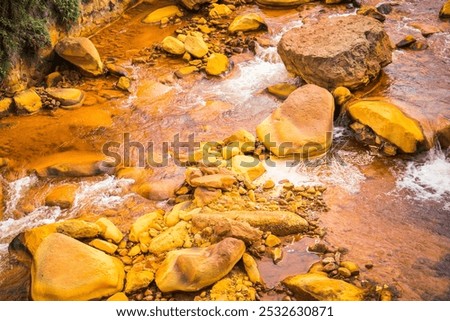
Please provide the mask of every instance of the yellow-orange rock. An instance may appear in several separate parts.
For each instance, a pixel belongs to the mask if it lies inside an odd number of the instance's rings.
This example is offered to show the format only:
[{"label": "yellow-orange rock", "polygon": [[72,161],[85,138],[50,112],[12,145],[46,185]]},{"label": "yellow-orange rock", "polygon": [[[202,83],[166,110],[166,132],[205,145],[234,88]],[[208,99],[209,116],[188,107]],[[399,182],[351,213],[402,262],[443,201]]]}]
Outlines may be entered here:
[{"label": "yellow-orange rock", "polygon": [[404,153],[412,153],[416,152],[418,144],[424,142],[425,138],[421,127],[416,120],[407,116],[395,105],[386,101],[366,99],[358,101],[349,105],[348,110],[351,117],[361,123],[368,126],[378,135],[384,138],[401,149]]},{"label": "yellow-orange rock", "polygon": [[115,243],[118,244],[123,239],[123,235],[121,231],[119,230],[115,224],[108,219],[104,217],[102,217],[94,223],[98,225],[100,229],[100,234],[103,238],[107,240],[111,240]]},{"label": "yellow-orange rock", "polygon": [[299,88],[289,95],[287,99],[262,122],[257,126],[256,130],[258,139],[263,142],[267,149],[277,156],[299,155],[302,157],[308,157],[324,154],[330,147],[332,142],[334,107],[334,100],[332,94],[325,89],[315,85],[310,84]]},{"label": "yellow-orange rock", "polygon": [[289,277],[281,282],[292,291],[298,300],[338,301],[359,301],[363,300],[364,294],[363,290],[349,283],[340,280],[327,278],[327,276],[319,273],[308,273],[290,277]]},{"label": "yellow-orange rock", "polygon": [[131,270],[127,274],[126,280],[125,293],[131,293],[138,290],[148,287],[150,283],[154,280],[154,273],[150,270],[146,268],[144,262],[142,262],[133,266]]},{"label": "yellow-orange rock", "polygon": [[50,191],[47,195],[45,199],[45,206],[58,206],[64,209],[71,207],[75,199],[76,193],[78,186],[73,184],[65,184],[56,187]]},{"label": "yellow-orange rock", "polygon": [[56,229],[59,223],[50,224],[41,226],[25,231],[22,236],[23,243],[28,250],[29,250],[32,255],[34,255],[37,249],[43,240],[52,233],[56,233],[57,231]]},{"label": "yellow-orange rock", "polygon": [[78,219],[71,219],[59,223],[57,227],[58,232],[69,236],[77,239],[82,238],[92,238],[97,236],[100,232],[99,226],[94,223]]},{"label": "yellow-orange rock", "polygon": [[139,242],[139,238],[142,233],[147,232],[151,228],[161,228],[158,222],[163,220],[162,212],[158,211],[155,211],[150,213],[143,215],[136,220],[132,225],[129,236],[129,240],[133,242]]},{"label": "yellow-orange rock", "polygon": [[176,249],[182,247],[185,241],[188,237],[188,224],[184,221],[179,221],[176,225],[169,228],[164,231],[160,234],[153,238],[148,248],[149,252],[156,254],[158,254]]},{"label": "yellow-orange rock", "polygon": [[110,296],[122,290],[124,282],[124,269],[121,261],[74,239],[59,233],[53,233],[42,241],[33,258],[32,269],[32,273],[31,296],[33,300],[46,300],[61,301],[65,300],[76,301],[82,301],[102,298]]},{"label": "yellow-orange rock", "polygon": [[216,282],[229,273],[234,266],[241,258],[245,250],[245,245],[243,241],[231,238],[227,238],[218,243],[206,248],[195,248],[173,251],[168,253],[165,260],[156,272],[155,280],[158,287],[162,292],[183,291],[190,292],[199,290]]},{"label": "yellow-orange rock", "polygon": [[162,19],[166,18],[170,18],[176,16],[180,16],[180,18],[183,14],[177,6],[171,5],[173,6],[167,6],[156,10],[147,15],[142,21],[144,23],[153,24],[160,23]]},{"label": "yellow-orange rock", "polygon": [[104,67],[99,54],[95,46],[90,39],[83,37],[68,37],[61,40],[56,44],[55,49],[56,53],[64,59],[68,61],[78,67],[83,71],[89,75],[94,76],[98,76],[102,74]]},{"label": "yellow-orange rock", "polygon": [[42,102],[40,97],[36,92],[34,89],[28,89],[23,91],[16,94],[13,99],[14,99],[15,104],[18,111],[30,113],[34,113],[38,111],[43,107]]},{"label": "yellow-orange rock", "polygon": [[235,33],[241,31],[245,32],[248,31],[254,31],[258,30],[267,29],[267,25],[262,17],[255,13],[251,13],[247,14],[238,16],[233,20],[228,29],[229,33]]},{"label": "yellow-orange rock", "polygon": [[107,301],[129,301],[128,297],[122,292],[118,292],[107,299]]},{"label": "yellow-orange rock", "polygon": [[258,159],[252,156],[242,155],[235,155],[231,160],[231,167],[233,172],[245,175],[252,181],[264,174],[266,170],[262,162]]},{"label": "yellow-orange rock", "polygon": [[111,173],[114,169],[105,165],[106,156],[104,154],[96,152],[69,151],[48,155],[34,161],[30,166],[31,169],[36,172],[37,175],[41,177],[54,176],[67,176],[72,177],[89,176],[93,176],[106,173]]}]

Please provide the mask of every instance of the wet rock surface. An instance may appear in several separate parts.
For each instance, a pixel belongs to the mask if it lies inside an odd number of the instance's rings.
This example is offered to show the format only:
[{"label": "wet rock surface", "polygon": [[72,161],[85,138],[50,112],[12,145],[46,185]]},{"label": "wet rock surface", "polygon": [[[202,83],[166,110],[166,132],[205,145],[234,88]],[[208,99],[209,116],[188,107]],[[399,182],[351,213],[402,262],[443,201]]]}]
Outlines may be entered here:
[{"label": "wet rock surface", "polygon": [[278,46],[278,51],[287,69],[303,78],[307,82],[331,89],[342,86],[354,89],[364,86],[377,77],[383,67],[392,62],[392,57],[390,40],[380,23],[373,19],[360,16],[350,16],[346,17],[334,17],[318,23],[307,25],[301,28],[291,30],[283,36]]}]

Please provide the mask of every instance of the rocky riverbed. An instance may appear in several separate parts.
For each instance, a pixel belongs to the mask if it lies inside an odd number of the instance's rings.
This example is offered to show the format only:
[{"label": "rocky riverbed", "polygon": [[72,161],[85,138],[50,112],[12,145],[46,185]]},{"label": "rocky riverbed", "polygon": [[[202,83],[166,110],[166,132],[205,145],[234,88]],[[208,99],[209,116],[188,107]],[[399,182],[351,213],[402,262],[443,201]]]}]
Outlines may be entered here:
[{"label": "rocky riverbed", "polygon": [[[400,1],[381,4],[376,1],[259,1],[255,4],[238,1],[169,1],[156,4],[144,3],[127,11],[118,21],[89,39],[82,37],[61,39],[55,47],[55,70],[35,87],[14,93],[7,87],[0,102],[1,155],[0,216],[3,220],[1,241],[10,243],[0,283],[2,299],[65,300],[377,300],[446,298],[445,288],[450,281],[440,269],[428,278],[441,282],[431,294],[424,273],[413,271],[426,280],[415,289],[401,277],[386,274],[387,269],[406,274],[406,268],[380,254],[377,245],[370,248],[363,209],[370,205],[359,205],[352,217],[353,194],[366,175],[387,188],[366,182],[362,198],[371,204],[370,196],[391,192],[395,173],[387,174],[398,156],[399,162],[441,145],[444,150],[449,146],[449,114],[445,108],[448,85],[437,79],[434,92],[439,99],[429,113],[426,101],[404,92],[422,89],[413,78],[389,80],[393,73],[402,73],[402,56],[413,55],[419,61],[429,62],[449,36],[444,6],[430,25],[405,19],[418,8]],[[428,239],[431,252],[422,254],[429,260],[441,260],[445,271],[449,247],[447,232],[428,235],[421,219],[414,218],[417,230],[407,230]],[[444,189],[438,202],[432,205],[434,221],[444,220],[449,208],[439,207],[449,196],[445,178],[449,163],[443,156]],[[362,234],[346,237],[345,225],[359,227],[353,220],[361,220]],[[333,181],[344,161],[351,165],[340,185]],[[395,25],[404,21],[415,33],[401,37]],[[317,181],[298,177],[315,170],[325,174],[331,169],[328,180],[316,173]],[[379,203],[369,213],[373,223],[381,220],[372,216],[389,209]],[[397,256],[410,263],[415,251],[405,246],[406,255]],[[353,138],[342,145],[341,125],[347,126],[343,136]],[[284,172],[276,165],[281,162],[294,170]],[[405,214],[408,209],[402,202],[396,208]],[[404,242],[392,229],[390,238]],[[22,280],[7,277],[12,273],[23,276]],[[435,64],[449,64],[445,57]],[[79,257],[86,263],[80,268]]]}]

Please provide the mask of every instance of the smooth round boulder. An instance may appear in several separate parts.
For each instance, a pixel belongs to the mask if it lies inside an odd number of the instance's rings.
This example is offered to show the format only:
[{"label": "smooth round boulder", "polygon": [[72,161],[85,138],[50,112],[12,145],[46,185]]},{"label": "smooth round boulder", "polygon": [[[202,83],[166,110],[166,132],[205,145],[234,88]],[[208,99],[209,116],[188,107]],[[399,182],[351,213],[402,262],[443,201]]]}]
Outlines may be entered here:
[{"label": "smooth round boulder", "polygon": [[66,60],[76,66],[89,75],[94,76],[98,76],[103,74],[103,69],[104,67],[99,54],[95,46],[91,41],[91,40],[85,37],[68,37],[61,40],[56,44],[55,49],[56,53],[62,58]]},{"label": "smooth round boulder", "polygon": [[32,299],[38,301],[84,301],[108,297],[122,290],[125,276],[123,265],[121,261],[70,237],[59,233],[53,233],[44,239],[39,246],[33,258],[31,275],[32,279],[31,294]]},{"label": "smooth round boulder", "polygon": [[307,83],[314,84],[330,90],[342,86],[353,90],[367,85],[378,76],[382,68],[392,62],[392,48],[390,40],[381,23],[373,18],[359,15],[334,17],[293,29],[284,34],[278,45],[278,52],[287,70],[303,78]]},{"label": "smooth round boulder", "polygon": [[330,147],[332,142],[334,109],[334,99],[330,92],[323,88],[313,85],[306,85],[297,89],[289,95],[289,97],[261,123],[257,126],[256,130],[258,139],[275,155],[281,157],[292,155],[299,155],[306,158],[312,156],[317,156],[325,153]]},{"label": "smooth round boulder", "polygon": [[182,291],[189,292],[197,291],[218,281],[228,274],[234,266],[241,258],[245,251],[245,243],[240,240],[232,238],[226,238],[218,243],[205,248],[195,248],[173,251],[168,253],[165,260],[156,272],[155,280],[158,287],[162,292]]}]

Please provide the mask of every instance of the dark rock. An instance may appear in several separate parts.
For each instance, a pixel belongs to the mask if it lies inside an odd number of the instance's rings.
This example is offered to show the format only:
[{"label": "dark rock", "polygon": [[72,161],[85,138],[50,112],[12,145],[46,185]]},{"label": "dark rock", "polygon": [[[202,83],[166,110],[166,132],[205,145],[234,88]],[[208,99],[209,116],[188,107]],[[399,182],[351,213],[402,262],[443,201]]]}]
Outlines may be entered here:
[{"label": "dark rock", "polygon": [[383,3],[378,5],[377,4],[376,9],[382,14],[388,14],[392,12],[392,8],[391,4],[387,3]]}]

